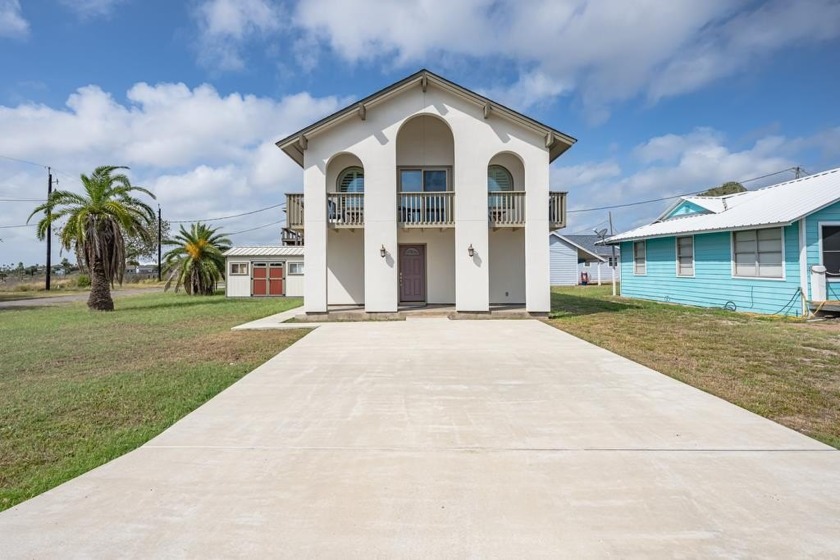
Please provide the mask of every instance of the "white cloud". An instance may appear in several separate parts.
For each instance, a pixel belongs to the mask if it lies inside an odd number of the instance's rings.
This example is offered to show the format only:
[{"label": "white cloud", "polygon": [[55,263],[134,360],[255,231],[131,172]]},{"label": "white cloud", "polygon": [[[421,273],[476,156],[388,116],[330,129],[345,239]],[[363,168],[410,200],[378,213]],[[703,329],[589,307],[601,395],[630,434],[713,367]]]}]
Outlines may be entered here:
[{"label": "white cloud", "polygon": [[[129,89],[126,102],[120,102],[97,86],[84,86],[68,97],[65,107],[57,108],[32,103],[0,107],[0,155],[52,165],[61,188],[79,190],[78,176],[102,164],[129,165],[132,181],[156,192],[166,219],[208,218],[245,212],[284,202],[284,192],[298,189],[303,177],[300,168],[273,144],[276,140],[336,110],[345,101],[333,97],[314,98],[306,92],[275,99],[235,93],[223,96],[208,84],[189,89],[185,84],[137,84]],[[43,198],[46,190],[46,170],[0,158],[0,198]],[[6,255],[13,252],[28,262],[44,262],[40,243],[35,240],[34,228],[0,229],[0,263],[5,264]],[[282,219],[280,208],[251,216],[217,223],[226,231],[236,231]],[[36,202],[2,203],[2,225],[24,224]],[[277,243],[279,226],[274,226],[233,238],[238,243]]]},{"label": "white cloud", "polygon": [[521,109],[573,92],[578,93],[587,112],[596,120],[604,120],[612,103],[642,95],[652,100],[693,91],[740,71],[783,49],[835,39],[840,35],[840,4],[833,0],[802,2],[775,0],[756,5],[721,0],[666,2],[659,0],[601,0],[596,2],[584,0],[431,0],[385,3],[378,0],[298,0],[293,19],[297,32],[326,46],[350,63],[378,61],[388,66],[415,67],[428,61],[477,60],[498,60],[502,67],[514,67],[519,73],[513,83],[502,83],[502,78],[485,73],[489,89]]},{"label": "white cloud", "polygon": [[23,38],[28,37],[30,29],[29,23],[23,16],[19,0],[0,0],[0,37],[15,38]]},{"label": "white cloud", "polygon": [[75,13],[81,19],[85,20],[100,17],[106,17],[110,16],[118,5],[123,3],[127,0],[59,0],[62,5],[67,9]]},{"label": "white cloud", "polygon": [[[566,167],[558,164],[552,167],[552,188],[569,192],[569,227],[571,231],[606,218],[608,209],[589,212],[576,212],[580,210],[654,199],[701,191],[732,180],[740,181],[792,167],[803,150],[816,145],[827,145],[836,140],[830,129],[811,137],[790,139],[777,135],[763,137],[746,149],[733,149],[719,131],[701,128],[682,135],[671,134],[652,138],[636,147],[631,154],[642,167],[631,162],[621,169],[615,161],[592,162]],[[655,218],[670,202],[663,202],[612,209],[617,231],[625,230]],[[783,174],[761,181],[747,183],[748,188],[754,188],[794,177]]]},{"label": "white cloud", "polygon": [[199,36],[198,53],[199,59],[203,64],[222,71],[241,70],[245,64],[241,50],[252,40],[262,38],[283,28],[283,14],[280,8],[269,0],[206,0],[197,6],[193,13],[198,29]]}]

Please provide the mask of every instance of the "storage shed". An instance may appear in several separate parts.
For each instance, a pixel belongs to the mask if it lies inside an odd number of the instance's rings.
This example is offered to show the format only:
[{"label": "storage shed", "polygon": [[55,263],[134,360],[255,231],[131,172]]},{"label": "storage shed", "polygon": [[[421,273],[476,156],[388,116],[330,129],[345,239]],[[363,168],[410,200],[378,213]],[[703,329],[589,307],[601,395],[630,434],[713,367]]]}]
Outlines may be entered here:
[{"label": "storage shed", "polygon": [[226,285],[225,289],[227,297],[302,297],[304,292],[304,247],[272,246],[268,247],[234,247],[224,253],[226,260]]}]

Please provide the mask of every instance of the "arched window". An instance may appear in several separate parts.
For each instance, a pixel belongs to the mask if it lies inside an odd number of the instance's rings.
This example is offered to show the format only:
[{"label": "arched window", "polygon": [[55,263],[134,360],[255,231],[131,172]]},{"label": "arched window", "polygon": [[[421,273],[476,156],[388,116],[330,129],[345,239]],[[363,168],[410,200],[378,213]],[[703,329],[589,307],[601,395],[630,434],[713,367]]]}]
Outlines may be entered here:
[{"label": "arched window", "polygon": [[339,176],[337,186],[338,192],[345,193],[364,193],[364,173],[362,167],[349,167],[342,172]]},{"label": "arched window", "polygon": [[513,179],[510,173],[505,167],[498,165],[490,165],[488,168],[488,191],[513,191],[514,189]]}]

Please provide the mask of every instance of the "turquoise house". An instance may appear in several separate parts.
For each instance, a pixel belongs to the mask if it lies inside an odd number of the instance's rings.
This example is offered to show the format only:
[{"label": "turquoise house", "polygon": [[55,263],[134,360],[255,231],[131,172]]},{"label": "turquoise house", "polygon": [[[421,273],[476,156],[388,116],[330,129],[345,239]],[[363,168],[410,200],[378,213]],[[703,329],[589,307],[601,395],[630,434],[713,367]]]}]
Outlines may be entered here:
[{"label": "turquoise house", "polygon": [[621,245],[621,296],[766,314],[802,316],[826,301],[840,301],[840,168],[747,192],[717,197],[684,196],[652,223],[607,239],[605,243]]}]

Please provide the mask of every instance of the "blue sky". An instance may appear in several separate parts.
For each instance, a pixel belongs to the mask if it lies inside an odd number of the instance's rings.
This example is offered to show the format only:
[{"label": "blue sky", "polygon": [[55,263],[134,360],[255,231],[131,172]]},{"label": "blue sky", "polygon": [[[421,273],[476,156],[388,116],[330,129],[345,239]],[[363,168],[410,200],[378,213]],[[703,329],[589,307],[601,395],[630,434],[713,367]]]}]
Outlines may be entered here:
[{"label": "blue sky", "polygon": [[[605,223],[607,211],[579,212],[586,209],[694,192],[730,180],[742,180],[800,165],[809,173],[840,166],[840,114],[836,100],[840,85],[840,0],[797,2],[614,0],[422,0],[415,2],[363,0],[186,0],[0,0],[0,227],[24,224],[34,202],[12,202],[44,196],[46,170],[14,159],[53,166],[61,188],[78,189],[78,175],[104,163],[130,166],[133,181],[156,192],[167,219],[214,218],[282,203],[286,191],[300,191],[302,173],[272,142],[351,102],[424,67],[579,138],[577,144],[552,165],[551,189],[570,191],[569,233],[587,233]],[[233,235],[235,244],[275,244],[281,215],[275,210],[215,223],[229,233],[265,226]],[[0,264],[45,262],[44,252],[31,227],[0,229]],[[669,202],[613,209],[617,230],[628,229],[654,218]],[[787,172],[746,185],[752,189],[794,176]]]}]

